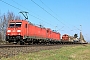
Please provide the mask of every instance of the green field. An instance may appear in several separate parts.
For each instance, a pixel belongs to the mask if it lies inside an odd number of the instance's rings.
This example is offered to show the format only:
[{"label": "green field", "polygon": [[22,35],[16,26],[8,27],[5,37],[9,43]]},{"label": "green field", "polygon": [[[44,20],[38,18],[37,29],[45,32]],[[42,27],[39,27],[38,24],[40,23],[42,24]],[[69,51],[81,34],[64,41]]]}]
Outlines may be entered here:
[{"label": "green field", "polygon": [[47,50],[43,50],[38,52],[30,53],[26,53],[24,54],[20,53],[19,55],[7,58],[3,58],[0,60],[90,60],[90,44],[86,45],[74,46],[63,47],[59,49]]}]

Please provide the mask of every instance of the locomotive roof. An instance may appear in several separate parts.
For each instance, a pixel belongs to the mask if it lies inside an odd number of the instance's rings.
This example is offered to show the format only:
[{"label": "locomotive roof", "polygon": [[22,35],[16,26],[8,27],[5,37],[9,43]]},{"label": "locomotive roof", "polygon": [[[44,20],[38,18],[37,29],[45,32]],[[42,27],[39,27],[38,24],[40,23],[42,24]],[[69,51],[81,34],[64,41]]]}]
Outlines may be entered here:
[{"label": "locomotive roof", "polygon": [[38,26],[26,20],[9,20],[9,22],[28,22],[28,23],[38,27],[43,28],[47,30],[50,30],[54,32],[59,33],[59,32],[49,29],[51,28],[46,28],[42,26],[43,25]]},{"label": "locomotive roof", "polygon": [[20,22],[25,21],[27,20],[9,20],[9,22]]}]

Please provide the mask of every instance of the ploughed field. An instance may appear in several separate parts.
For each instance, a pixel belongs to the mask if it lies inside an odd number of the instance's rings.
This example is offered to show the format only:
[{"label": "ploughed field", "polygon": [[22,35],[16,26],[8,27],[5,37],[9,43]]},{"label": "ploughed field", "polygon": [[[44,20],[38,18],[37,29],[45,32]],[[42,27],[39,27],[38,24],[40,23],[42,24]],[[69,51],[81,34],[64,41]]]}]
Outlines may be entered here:
[{"label": "ploughed field", "polygon": [[74,45],[0,45],[0,59],[3,57],[7,58],[10,57],[17,55],[21,53],[23,54],[24,53],[29,53],[36,52],[44,50],[48,50],[55,49],[60,49],[61,47],[70,46],[78,46],[79,44],[78,45],[76,44]]}]

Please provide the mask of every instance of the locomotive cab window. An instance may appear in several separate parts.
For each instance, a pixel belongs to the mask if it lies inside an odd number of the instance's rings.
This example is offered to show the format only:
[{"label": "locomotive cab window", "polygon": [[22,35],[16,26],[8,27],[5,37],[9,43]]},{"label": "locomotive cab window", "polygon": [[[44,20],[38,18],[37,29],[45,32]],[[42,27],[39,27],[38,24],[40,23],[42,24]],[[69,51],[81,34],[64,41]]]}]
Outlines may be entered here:
[{"label": "locomotive cab window", "polygon": [[15,26],[15,22],[11,22],[9,25],[9,27],[14,27]]},{"label": "locomotive cab window", "polygon": [[21,27],[21,24],[23,23],[19,22],[16,22],[16,27]]}]

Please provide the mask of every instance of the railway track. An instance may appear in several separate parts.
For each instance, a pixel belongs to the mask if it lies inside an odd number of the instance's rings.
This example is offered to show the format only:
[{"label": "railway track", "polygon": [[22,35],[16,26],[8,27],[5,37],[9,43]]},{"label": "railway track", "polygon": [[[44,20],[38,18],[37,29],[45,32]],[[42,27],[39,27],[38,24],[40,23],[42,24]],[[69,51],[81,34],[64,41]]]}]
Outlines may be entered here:
[{"label": "railway track", "polygon": [[30,47],[32,45],[0,45],[0,48],[7,48],[18,47]]},{"label": "railway track", "polygon": [[67,45],[0,45],[0,58],[4,57],[8,57],[12,56],[17,55],[20,53],[28,53],[35,52],[43,50],[47,50],[54,49],[58,49],[65,46],[72,46],[81,45],[79,44],[72,44],[74,45],[70,44],[65,44]]},{"label": "railway track", "polygon": [[[39,44],[27,45],[21,45],[17,44],[19,45],[15,44],[2,44],[4,45],[0,45],[0,48],[6,48],[19,47],[33,47],[46,46],[61,46],[74,45],[82,45],[80,44]],[[83,43],[83,45],[84,45],[84,44]]]},{"label": "railway track", "polygon": [[2,44],[4,45],[0,45],[0,48],[6,48],[19,47],[33,47],[46,46],[60,46],[73,45],[82,45],[80,44],[39,44],[27,45],[21,45],[9,44]]}]

